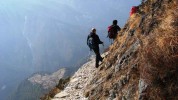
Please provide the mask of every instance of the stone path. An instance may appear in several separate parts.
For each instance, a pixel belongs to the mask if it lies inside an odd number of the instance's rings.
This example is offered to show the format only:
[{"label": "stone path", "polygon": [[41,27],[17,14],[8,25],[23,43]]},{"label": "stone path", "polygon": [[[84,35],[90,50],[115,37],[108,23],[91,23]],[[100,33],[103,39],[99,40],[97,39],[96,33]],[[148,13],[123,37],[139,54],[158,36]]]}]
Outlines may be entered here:
[{"label": "stone path", "polygon": [[74,75],[71,79],[69,83],[65,89],[61,92],[56,95],[52,100],[88,100],[88,99],[84,97],[84,90],[87,85],[93,78],[97,71],[97,69],[95,67],[95,56],[93,56],[89,59],[92,60],[88,62],[81,67]]}]

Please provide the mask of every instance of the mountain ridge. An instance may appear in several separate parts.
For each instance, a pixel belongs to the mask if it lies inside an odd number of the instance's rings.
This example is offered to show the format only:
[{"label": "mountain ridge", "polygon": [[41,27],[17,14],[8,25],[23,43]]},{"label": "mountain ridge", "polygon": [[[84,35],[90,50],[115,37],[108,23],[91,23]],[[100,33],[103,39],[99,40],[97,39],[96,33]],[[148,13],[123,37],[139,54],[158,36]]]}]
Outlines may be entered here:
[{"label": "mountain ridge", "polygon": [[[156,100],[162,100],[166,99],[177,100],[178,86],[177,82],[178,80],[178,67],[177,69],[178,61],[178,43],[178,39],[177,35],[178,31],[178,12],[178,0],[148,0],[139,6],[139,12],[131,16],[122,30],[120,31],[118,36],[114,43],[110,47],[108,53],[99,68],[95,70],[97,74],[94,74],[93,79],[88,82],[86,86],[78,89],[77,86],[78,91],[83,93],[73,96],[73,100],[83,99],[90,100],[149,100],[147,99]],[[74,94],[72,93],[66,95],[67,88],[66,88],[54,97],[54,100],[69,99]],[[70,81],[69,84],[73,82]],[[76,85],[78,82],[76,80]],[[71,86],[67,85],[66,87]],[[84,89],[84,93],[82,92]],[[80,84],[77,85],[80,86]]]}]

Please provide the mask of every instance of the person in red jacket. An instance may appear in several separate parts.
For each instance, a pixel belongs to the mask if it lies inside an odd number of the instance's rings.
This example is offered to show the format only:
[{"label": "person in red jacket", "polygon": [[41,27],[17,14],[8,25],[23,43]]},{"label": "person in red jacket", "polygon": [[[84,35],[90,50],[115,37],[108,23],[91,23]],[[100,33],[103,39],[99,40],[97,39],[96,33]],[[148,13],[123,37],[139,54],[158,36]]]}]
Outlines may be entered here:
[{"label": "person in red jacket", "polygon": [[138,6],[132,6],[130,13],[130,16],[137,12],[139,8]]}]

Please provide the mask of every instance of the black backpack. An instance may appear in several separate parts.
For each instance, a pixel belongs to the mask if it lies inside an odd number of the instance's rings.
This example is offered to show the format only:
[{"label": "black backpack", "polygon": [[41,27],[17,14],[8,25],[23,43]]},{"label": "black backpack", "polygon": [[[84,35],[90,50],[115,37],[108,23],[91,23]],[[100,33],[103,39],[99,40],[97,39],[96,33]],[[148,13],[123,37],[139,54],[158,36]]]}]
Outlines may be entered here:
[{"label": "black backpack", "polygon": [[94,41],[93,37],[89,36],[87,43],[90,49],[90,50],[94,49]]}]

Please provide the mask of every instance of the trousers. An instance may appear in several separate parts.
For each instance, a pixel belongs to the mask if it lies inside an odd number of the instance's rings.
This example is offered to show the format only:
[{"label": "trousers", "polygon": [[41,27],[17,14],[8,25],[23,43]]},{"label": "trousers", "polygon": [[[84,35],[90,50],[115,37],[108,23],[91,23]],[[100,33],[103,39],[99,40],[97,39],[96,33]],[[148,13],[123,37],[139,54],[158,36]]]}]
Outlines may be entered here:
[{"label": "trousers", "polygon": [[94,49],[93,50],[96,56],[96,61],[95,66],[97,69],[99,65],[99,61],[103,62],[102,61],[103,59],[100,54],[99,47]]}]

